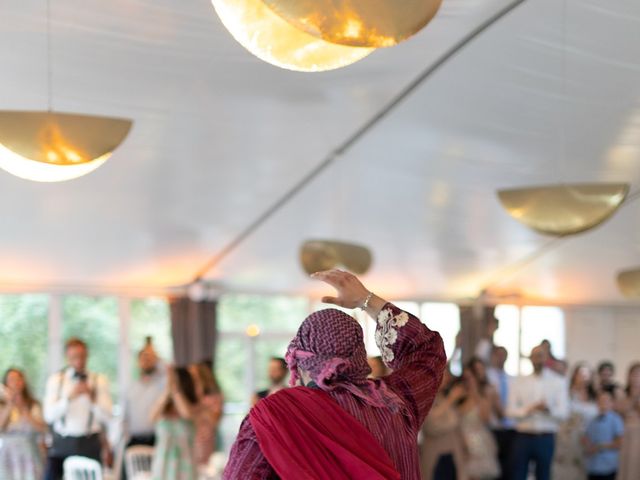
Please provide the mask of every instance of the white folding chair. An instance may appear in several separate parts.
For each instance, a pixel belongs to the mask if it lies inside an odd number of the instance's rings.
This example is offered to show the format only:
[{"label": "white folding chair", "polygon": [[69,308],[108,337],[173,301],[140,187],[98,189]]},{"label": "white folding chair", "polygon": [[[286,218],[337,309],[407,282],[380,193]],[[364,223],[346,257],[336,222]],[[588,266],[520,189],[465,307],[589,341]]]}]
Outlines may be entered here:
[{"label": "white folding chair", "polygon": [[150,446],[136,445],[126,449],[125,454],[125,468],[128,480],[141,480],[150,478],[152,470],[152,463],[154,452],[154,448]]},{"label": "white folding chair", "polygon": [[100,463],[95,460],[89,458],[78,456],[73,456],[66,458],[63,464],[64,474],[64,480],[103,480],[102,471]]}]

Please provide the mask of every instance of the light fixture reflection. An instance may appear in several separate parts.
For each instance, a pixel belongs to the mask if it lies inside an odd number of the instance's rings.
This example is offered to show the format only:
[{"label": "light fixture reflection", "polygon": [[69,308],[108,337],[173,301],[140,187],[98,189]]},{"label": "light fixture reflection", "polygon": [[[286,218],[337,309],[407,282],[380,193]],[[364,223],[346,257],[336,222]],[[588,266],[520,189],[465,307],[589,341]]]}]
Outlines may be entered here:
[{"label": "light fixture reflection", "polygon": [[627,196],[630,185],[621,183],[579,184],[531,187],[498,191],[498,196],[503,206],[514,219],[541,233],[556,236],[563,236],[580,233],[595,227],[603,222],[616,212]]},{"label": "light fixture reflection", "polygon": [[344,0],[337,2],[333,0],[263,0],[271,9],[296,28],[328,42],[349,46],[366,47],[387,47],[395,45],[417,33],[428,24],[438,11],[442,0]]},{"label": "light fixture reflection", "polygon": [[0,111],[0,168],[14,175],[24,179],[41,182],[56,182],[70,180],[90,173],[106,162],[128,133],[133,123],[129,120],[97,116],[50,112]]},{"label": "light fixture reflection", "polygon": [[300,261],[303,268],[308,274],[310,274],[339,267],[343,267],[352,272],[361,275],[366,273],[370,269],[372,262],[372,255],[369,249],[363,246],[349,243],[325,240],[312,240],[304,242],[300,250]]},{"label": "light fixture reflection", "polygon": [[351,47],[330,43],[296,28],[271,10],[262,0],[212,0],[213,5],[224,26],[243,47],[262,60],[282,68],[298,71],[309,72],[325,71],[347,66],[360,60],[372,52],[374,48]]},{"label": "light fixture reflection", "polygon": [[617,281],[618,287],[621,292],[625,297],[632,298],[640,298],[640,268],[634,269],[620,272],[617,277]]}]

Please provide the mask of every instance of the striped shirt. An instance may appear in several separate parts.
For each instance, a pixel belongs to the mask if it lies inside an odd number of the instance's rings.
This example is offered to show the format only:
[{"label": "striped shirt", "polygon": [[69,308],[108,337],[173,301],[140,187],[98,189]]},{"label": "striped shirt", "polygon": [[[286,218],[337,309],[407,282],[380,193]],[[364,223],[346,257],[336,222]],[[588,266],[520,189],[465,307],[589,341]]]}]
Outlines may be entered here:
[{"label": "striped shirt", "polygon": [[[407,408],[409,415],[403,415],[390,409],[371,406],[344,389],[327,392],[340,406],[366,427],[388,454],[403,480],[420,480],[417,435],[438,391],[446,361],[442,339],[438,333],[430,330],[415,317],[388,303],[377,318],[376,340],[386,364],[394,371],[377,382],[383,382],[399,396]],[[250,421],[246,418],[242,424],[223,477],[227,480],[238,479],[249,480],[274,479],[278,478],[261,451]]]}]

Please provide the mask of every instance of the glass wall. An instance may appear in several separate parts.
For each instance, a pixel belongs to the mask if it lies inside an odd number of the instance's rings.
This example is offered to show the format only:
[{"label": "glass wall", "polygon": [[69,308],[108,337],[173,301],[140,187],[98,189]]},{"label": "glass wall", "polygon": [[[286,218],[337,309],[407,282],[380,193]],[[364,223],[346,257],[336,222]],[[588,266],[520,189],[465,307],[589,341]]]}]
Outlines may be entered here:
[{"label": "glass wall", "polygon": [[49,300],[47,295],[28,294],[20,295],[0,295],[0,336],[1,340],[0,357],[1,376],[5,373],[8,368],[14,367],[24,371],[28,382],[36,396],[41,397],[44,392],[44,387],[46,382],[48,354],[48,316]]},{"label": "glass wall", "polygon": [[499,327],[494,336],[494,343],[505,347],[509,353],[505,369],[510,375],[529,374],[533,371],[528,357],[532,349],[546,339],[550,342],[554,356],[561,359],[565,357],[566,351],[565,326],[564,314],[561,308],[544,306],[527,306],[521,307],[513,305],[497,305],[495,314],[499,321]]},{"label": "glass wall", "polygon": [[147,337],[151,337],[153,345],[163,364],[170,364],[173,360],[173,349],[171,331],[170,309],[168,303],[164,298],[156,297],[148,297],[150,298],[133,299],[130,304],[129,353],[134,362],[131,362],[134,372],[134,377],[138,375],[136,360],[138,352],[144,347]]}]

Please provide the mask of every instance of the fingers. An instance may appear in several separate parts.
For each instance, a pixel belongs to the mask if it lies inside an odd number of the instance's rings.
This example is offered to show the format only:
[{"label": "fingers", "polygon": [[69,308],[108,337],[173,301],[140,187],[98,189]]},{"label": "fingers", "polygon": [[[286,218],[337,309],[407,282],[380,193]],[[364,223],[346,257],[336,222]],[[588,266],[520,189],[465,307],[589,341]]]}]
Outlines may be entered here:
[{"label": "fingers", "polygon": [[345,272],[335,269],[326,271],[318,272],[311,275],[312,278],[323,281],[336,288],[343,286],[347,280],[351,275]]},{"label": "fingers", "polygon": [[342,301],[338,298],[329,296],[325,296],[321,298],[322,303],[331,304],[342,307],[344,306]]}]

